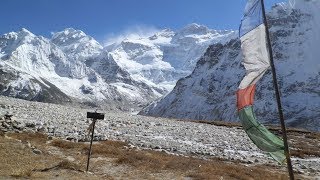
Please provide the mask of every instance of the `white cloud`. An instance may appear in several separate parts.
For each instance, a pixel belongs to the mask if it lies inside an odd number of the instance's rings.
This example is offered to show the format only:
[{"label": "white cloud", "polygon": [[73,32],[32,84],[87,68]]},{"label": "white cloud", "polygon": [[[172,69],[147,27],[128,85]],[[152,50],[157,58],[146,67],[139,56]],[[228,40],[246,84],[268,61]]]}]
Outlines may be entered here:
[{"label": "white cloud", "polygon": [[160,30],[158,30],[158,29],[153,26],[143,25],[133,25],[135,26],[130,26],[125,29],[125,30],[115,33],[110,33],[106,35],[103,42],[104,46],[110,45],[114,43],[119,43],[125,39],[127,38],[134,39],[138,39],[142,37],[148,37],[153,35]]}]

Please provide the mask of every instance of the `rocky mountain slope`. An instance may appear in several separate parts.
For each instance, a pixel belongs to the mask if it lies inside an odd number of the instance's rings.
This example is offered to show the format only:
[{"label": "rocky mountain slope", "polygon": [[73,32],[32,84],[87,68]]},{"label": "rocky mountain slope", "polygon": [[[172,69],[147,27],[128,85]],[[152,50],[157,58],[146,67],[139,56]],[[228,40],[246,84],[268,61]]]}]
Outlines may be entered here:
[{"label": "rocky mountain slope", "polygon": [[0,85],[0,94],[29,100],[58,103],[80,103],[94,106],[103,105],[104,107],[124,109],[137,108],[161,96],[170,91],[178,79],[189,74],[197,60],[211,43],[222,41],[226,37],[234,35],[234,31],[215,31],[196,24],[191,24],[179,31],[163,30],[149,37],[144,37],[124,39],[119,43],[114,43],[106,47],[101,46],[96,40],[79,30],[68,28],[60,32],[54,33],[51,39],[36,35],[25,29],[16,32],[12,32],[2,35],[0,39],[0,70],[1,74]]},{"label": "rocky mountain slope", "polygon": [[[318,10],[320,7],[320,2],[313,0],[302,0],[296,2],[292,10],[288,4],[282,3],[274,6],[268,16],[270,25],[272,44],[274,51],[275,64],[278,76],[286,122],[291,126],[298,127],[302,127],[313,130],[320,130],[320,85],[320,65],[318,57],[320,56],[318,48],[320,45],[320,14]],[[195,69],[190,76],[180,79],[172,92],[158,101],[151,104],[140,113],[153,116],[172,117],[178,118],[193,119],[237,121],[237,117],[235,93],[240,81],[243,77],[245,72],[241,63],[240,43],[238,39],[233,39],[225,44],[218,43],[210,46],[202,58],[198,61]],[[279,123],[272,81],[271,72],[269,71],[258,84],[255,99],[255,111],[259,120],[265,123]]]}]

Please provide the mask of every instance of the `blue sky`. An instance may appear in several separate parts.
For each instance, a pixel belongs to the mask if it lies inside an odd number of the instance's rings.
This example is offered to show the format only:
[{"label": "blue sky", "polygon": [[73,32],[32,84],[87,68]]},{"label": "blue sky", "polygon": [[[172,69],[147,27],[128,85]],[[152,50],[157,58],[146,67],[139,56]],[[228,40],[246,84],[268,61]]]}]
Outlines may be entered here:
[{"label": "blue sky", "polygon": [[[202,24],[214,29],[237,29],[241,19],[246,0],[0,0],[1,9],[0,14],[1,19],[0,24],[0,35],[12,31],[17,31],[23,27],[28,29],[35,34],[50,37],[50,33],[63,30],[64,28],[71,27],[82,30],[86,33],[92,36],[101,42],[107,37],[111,36],[115,36],[130,30],[131,29],[160,29],[165,28],[178,29],[190,23],[197,23]],[[265,0],[268,10],[275,2],[281,2],[287,0]]]}]

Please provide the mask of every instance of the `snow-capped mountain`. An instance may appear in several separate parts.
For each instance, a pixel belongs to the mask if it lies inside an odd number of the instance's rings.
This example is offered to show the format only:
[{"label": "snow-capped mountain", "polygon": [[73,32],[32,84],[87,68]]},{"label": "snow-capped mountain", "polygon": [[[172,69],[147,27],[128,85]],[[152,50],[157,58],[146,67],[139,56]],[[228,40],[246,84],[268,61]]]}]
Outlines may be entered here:
[{"label": "snow-capped mountain", "polygon": [[[127,103],[126,108],[133,104],[139,105],[147,102],[159,96],[159,94],[142,82],[134,81],[127,72],[121,70],[119,66],[112,59],[107,56],[103,49],[93,38],[88,36],[81,31],[69,29],[54,34],[52,40],[39,36],[35,35],[23,28],[21,31],[8,33],[2,36],[0,40],[0,53],[1,84],[0,89],[2,95],[11,96],[31,100],[60,103],[71,102],[93,103],[98,104],[103,103],[110,107],[121,106]],[[102,66],[96,67],[98,62],[103,62]]]},{"label": "snow-capped mountain", "polygon": [[160,31],[149,37],[130,38],[124,39],[119,43],[114,43],[106,47],[102,46],[93,38],[81,31],[70,28],[54,33],[51,39],[36,35],[25,29],[5,34],[0,37],[0,68],[1,72],[0,87],[0,94],[30,100],[60,103],[73,102],[91,104],[103,104],[108,106],[128,109],[132,107],[140,106],[160,97],[171,90],[177,80],[189,74],[196,62],[210,44],[221,41],[230,36],[235,36],[234,31],[215,31],[196,24],[192,24],[176,32],[166,29]]},{"label": "snow-capped mountain", "polygon": [[209,29],[204,26],[196,24],[190,24],[176,32],[169,29],[163,30],[149,37],[138,37],[129,39],[125,39],[120,43],[116,43],[108,46],[107,48],[111,57],[118,63],[121,68],[129,72],[134,79],[137,79],[168,92],[173,88],[177,80],[190,74],[194,68],[197,61],[204,53],[210,44],[213,44],[218,42],[222,42],[231,37],[236,37],[236,33],[233,31],[218,31]]},{"label": "snow-capped mountain", "polygon": [[83,32],[80,30],[76,30],[72,28],[68,28],[63,31],[55,33],[53,35],[51,42],[60,47],[61,50],[71,58],[76,60],[85,61],[87,58],[98,55],[100,54],[103,47],[93,38],[87,35]]},{"label": "snow-capped mountain", "polygon": [[[272,45],[274,52],[275,63],[280,87],[285,118],[288,125],[296,127],[303,127],[312,130],[320,130],[320,65],[319,61],[320,53],[319,49],[320,45],[320,1],[314,0],[302,0],[296,2],[293,8],[286,3],[276,4],[268,15],[270,26]],[[171,117],[191,119],[237,121],[236,100],[235,93],[240,82],[244,75],[245,71],[241,63],[240,41],[236,38],[231,40],[227,43],[219,43],[210,46],[198,62],[192,74],[179,80],[172,92],[161,99],[151,104],[140,113],[154,116]],[[265,123],[279,123],[273,86],[271,72],[269,71],[257,84],[257,89],[255,99],[255,111],[258,119]]]}]

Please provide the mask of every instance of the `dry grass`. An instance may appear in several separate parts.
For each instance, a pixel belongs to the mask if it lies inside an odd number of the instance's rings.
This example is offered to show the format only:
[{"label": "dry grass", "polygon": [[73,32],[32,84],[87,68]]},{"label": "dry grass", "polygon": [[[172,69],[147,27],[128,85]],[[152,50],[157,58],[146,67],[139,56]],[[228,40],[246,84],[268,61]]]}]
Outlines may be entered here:
[{"label": "dry grass", "polygon": [[240,164],[229,163],[215,159],[209,160],[204,160],[195,158],[179,156],[173,156],[162,152],[148,151],[139,151],[131,150],[117,159],[116,163],[121,164],[128,164],[143,171],[159,172],[168,170],[178,172],[188,177],[191,177],[195,179],[219,179],[222,177],[225,179],[287,179],[286,173],[279,170],[274,169],[275,173],[270,173],[270,167],[246,167]]},{"label": "dry grass", "polygon": [[[40,169],[58,162],[57,158],[49,156],[43,159],[44,155],[37,155],[33,153],[31,149],[24,144],[17,141],[13,139],[8,139],[4,137],[0,137],[0,179],[4,176],[11,177],[9,176],[16,177],[31,177],[33,168],[40,168]],[[29,135],[30,137],[34,137],[35,141],[39,141],[38,136]],[[18,135],[13,135],[16,137],[20,136],[20,134],[16,134]]]},{"label": "dry grass", "polygon": [[73,142],[59,139],[55,139],[51,141],[50,144],[51,146],[58,147],[64,149],[72,149],[83,148],[84,146],[84,144],[78,143]]},{"label": "dry grass", "polygon": [[293,146],[293,148],[295,149],[291,150],[291,155],[294,156],[302,158],[308,157],[309,156],[320,157],[320,144],[319,140],[317,144],[313,142],[312,143],[308,142],[300,141],[298,143],[294,143]]},{"label": "dry grass", "polygon": [[47,139],[47,135],[41,133],[35,132],[37,133],[28,133],[24,132],[22,133],[9,133],[7,134],[9,137],[23,141],[27,141],[37,144],[42,144],[46,143]]},{"label": "dry grass", "polygon": [[[93,157],[101,155],[116,156],[122,154],[120,153],[124,151],[124,146],[127,146],[127,143],[122,142],[118,141],[102,141],[98,142],[94,142],[92,146],[92,155]],[[83,154],[87,155],[89,151],[89,143],[77,143],[59,139],[55,139],[48,143],[52,146],[60,148],[66,150],[80,151]]]},{"label": "dry grass", "polygon": [[[48,153],[47,149],[52,145],[46,144],[47,140],[47,136],[42,134],[36,133],[11,133],[6,135],[12,139],[0,136],[0,179],[22,178],[23,179],[57,179],[55,178],[64,179],[101,179],[101,178],[88,174],[83,173],[84,166],[82,162],[78,161],[71,162],[63,157]],[[59,146],[68,147],[72,152],[75,157],[78,151],[76,151],[75,147],[82,148],[84,144],[78,143],[70,143],[76,146],[71,147],[67,145],[70,142],[61,140],[55,140],[55,145]],[[31,148],[27,146],[24,142],[28,142],[35,146],[43,152],[42,154],[34,154]],[[62,152],[67,156],[68,152],[66,152],[61,148]]]},{"label": "dry grass", "polygon": [[306,138],[311,139],[316,139],[320,140],[320,133],[312,132],[310,133],[305,135]]},{"label": "dry grass", "polygon": [[30,171],[37,172],[45,172],[55,169],[62,169],[78,171],[83,172],[81,169],[80,165],[75,163],[68,160],[63,160],[58,163],[58,164],[51,167],[47,167],[42,169],[33,169]]},{"label": "dry grass", "polygon": [[[135,177],[146,178],[141,174],[173,173],[177,179],[181,179],[185,177],[189,177],[193,179],[283,179],[287,179],[287,175],[284,169],[274,166],[265,166],[261,165],[257,166],[248,166],[236,161],[232,162],[215,158],[216,159],[206,160],[189,157],[171,155],[161,152],[147,150],[127,149],[128,144],[123,142],[113,141],[102,141],[93,143],[92,158],[102,157],[113,159],[114,166],[131,166],[136,173]],[[23,147],[16,148],[22,146],[16,141],[10,140],[0,136],[0,153],[4,156],[0,156],[0,177],[32,178],[39,177],[43,178],[54,177],[53,172],[65,173],[62,177],[74,178],[84,178],[82,170],[84,171],[89,144],[87,143],[78,143],[55,139],[46,144],[47,140],[46,136],[42,134],[17,133],[13,133],[8,135],[13,138],[28,141],[42,148],[43,154],[39,155],[33,154],[30,150]],[[317,150],[318,146],[311,147],[314,143],[319,143],[318,134],[306,134],[312,139],[307,139],[297,133],[291,135],[294,147],[300,151],[291,151],[295,156],[314,155]],[[71,161],[50,155],[45,151],[50,145],[57,148],[67,156],[75,157],[78,160],[71,162]],[[92,161],[90,165],[93,172],[103,166],[108,162],[100,161]],[[127,171],[126,169],[118,173],[126,176]],[[107,173],[95,178],[110,177]],[[2,148],[1,144],[6,144]],[[301,143],[303,140],[306,144]],[[8,159],[9,156],[13,157]]]},{"label": "dry grass", "polygon": [[[163,152],[159,152],[147,150],[142,151],[140,150],[123,148],[128,145],[124,142],[110,141],[103,141],[99,143],[93,144],[92,155],[94,157],[98,157],[105,156],[115,158],[115,163],[119,165],[129,165],[143,172],[159,173],[165,171],[173,171],[179,174],[197,179],[208,179],[224,177],[226,179],[250,179],[254,178],[273,179],[287,179],[286,173],[278,169],[273,169],[270,167],[249,167],[249,168],[237,163],[232,163],[217,159],[213,159],[209,161],[195,158],[169,155]],[[82,148],[83,152],[88,152],[88,144]],[[271,170],[269,169],[278,173],[267,173]]]},{"label": "dry grass", "polygon": [[290,133],[291,149],[292,147],[291,153],[292,155],[297,157],[304,158],[309,156],[320,157],[320,134],[318,133]]},{"label": "dry grass", "polygon": [[[99,142],[94,142],[92,146],[92,157],[96,157],[102,155],[106,156],[115,157],[119,155],[125,151],[124,146],[127,146],[127,143],[122,142],[118,141],[101,141]],[[75,151],[80,152],[84,155],[88,155],[89,149],[89,143],[77,143],[59,139],[55,139],[50,142],[49,145],[70,151]]]},{"label": "dry grass", "polygon": [[149,152],[146,152],[131,150],[124,153],[123,153],[117,158],[116,163],[119,164],[128,164],[135,167],[136,168],[138,168],[142,170],[146,170],[147,169],[156,172],[164,168],[164,160],[161,158],[160,158]]},{"label": "dry grass", "polygon": [[[116,157],[124,153],[125,149],[124,150],[124,146],[127,146],[128,144],[123,142],[117,141],[101,141],[101,142],[93,144],[92,147],[92,157],[101,156],[101,155],[111,157]],[[85,152],[86,156],[89,151],[89,145],[85,145],[87,146],[83,146],[82,151],[84,154]]]},{"label": "dry grass", "polygon": [[79,166],[80,165],[73,162],[71,162],[67,160],[65,160],[61,161],[58,165],[58,168],[66,169],[75,170],[79,170],[82,168]]},{"label": "dry grass", "polygon": [[17,171],[13,171],[10,176],[16,178],[24,178],[29,177],[31,176],[33,172],[32,173],[32,169],[23,169],[19,170],[19,168]]},{"label": "dry grass", "polygon": [[304,158],[312,156],[319,157],[320,157],[319,147],[318,149],[316,148],[311,148],[313,149],[305,150],[300,150],[302,149],[295,150],[291,150],[290,152],[291,156],[299,157],[300,158]]}]

